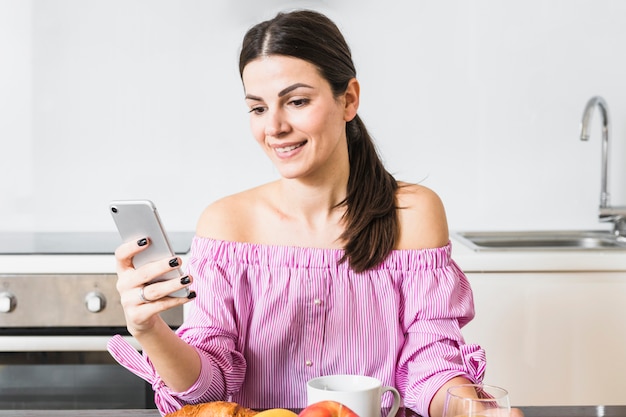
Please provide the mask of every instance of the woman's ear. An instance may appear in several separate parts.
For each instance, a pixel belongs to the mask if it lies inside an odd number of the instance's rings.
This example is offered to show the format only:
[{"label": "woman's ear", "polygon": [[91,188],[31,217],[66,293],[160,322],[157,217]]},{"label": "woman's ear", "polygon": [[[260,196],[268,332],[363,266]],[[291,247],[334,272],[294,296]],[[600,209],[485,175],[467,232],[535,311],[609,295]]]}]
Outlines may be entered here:
[{"label": "woman's ear", "polygon": [[356,116],[359,105],[360,86],[356,78],[354,78],[349,81],[349,83],[344,94],[344,120],[347,122],[351,121]]}]

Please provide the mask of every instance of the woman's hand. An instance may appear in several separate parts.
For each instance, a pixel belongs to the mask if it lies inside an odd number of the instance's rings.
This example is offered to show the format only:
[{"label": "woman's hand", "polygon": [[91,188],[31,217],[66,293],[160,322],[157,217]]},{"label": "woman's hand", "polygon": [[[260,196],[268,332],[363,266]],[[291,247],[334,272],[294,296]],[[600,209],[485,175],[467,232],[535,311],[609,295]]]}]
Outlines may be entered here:
[{"label": "woman's hand", "polygon": [[[443,415],[445,399],[448,388],[459,385],[470,385],[473,383],[464,377],[455,377],[444,384],[436,393],[431,402],[429,409],[429,415],[435,417]],[[470,398],[478,398],[478,394],[473,389],[468,387],[463,393],[463,396]],[[523,411],[518,408],[511,408],[510,417],[524,417]]]},{"label": "woman's hand", "polygon": [[181,266],[182,261],[178,256],[146,264],[139,268],[135,269],[133,263],[133,257],[138,253],[146,249],[150,244],[149,239],[144,238],[134,242],[129,242],[121,245],[115,250],[116,270],[118,277],[116,287],[119,293],[126,320],[128,331],[134,336],[139,333],[146,332],[152,329],[160,318],[159,313],[177,306],[184,304],[195,297],[195,292],[191,292],[187,298],[177,297],[168,297],[171,293],[189,286],[192,281],[192,277],[186,275],[176,279],[150,283],[154,279]]},{"label": "woman's hand", "polygon": [[523,411],[521,409],[517,408],[512,408],[511,411],[511,417],[524,417]]}]

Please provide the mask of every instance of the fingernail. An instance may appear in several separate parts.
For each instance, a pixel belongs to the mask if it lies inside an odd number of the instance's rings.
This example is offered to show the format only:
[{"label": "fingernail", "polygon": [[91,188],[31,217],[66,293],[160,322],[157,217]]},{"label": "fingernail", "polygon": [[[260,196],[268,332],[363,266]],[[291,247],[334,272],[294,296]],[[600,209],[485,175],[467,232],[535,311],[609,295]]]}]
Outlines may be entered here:
[{"label": "fingernail", "polygon": [[196,298],[196,293],[195,291],[191,291],[188,295],[187,297],[188,299],[192,299]]},{"label": "fingernail", "polygon": [[148,242],[147,238],[142,238],[137,241],[137,245],[141,247],[146,245]]},{"label": "fingernail", "polygon": [[191,281],[189,276],[185,276],[180,279],[180,283],[184,285],[189,284]]},{"label": "fingernail", "polygon": [[174,258],[169,261],[169,266],[171,267],[175,267],[179,266],[179,263],[177,258]]}]

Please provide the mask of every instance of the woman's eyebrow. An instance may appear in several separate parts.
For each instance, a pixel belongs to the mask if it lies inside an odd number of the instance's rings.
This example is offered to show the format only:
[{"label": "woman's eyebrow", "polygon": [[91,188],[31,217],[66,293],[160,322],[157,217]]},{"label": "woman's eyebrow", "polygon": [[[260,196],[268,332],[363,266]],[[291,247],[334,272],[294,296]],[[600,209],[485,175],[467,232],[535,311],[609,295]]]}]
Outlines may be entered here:
[{"label": "woman's eyebrow", "polygon": [[296,83],[292,85],[287,87],[279,92],[278,96],[281,97],[298,88],[302,87],[309,88],[313,88],[312,86],[302,83]]},{"label": "woman's eyebrow", "polygon": [[[298,88],[304,87],[305,88],[315,88],[311,86],[303,83],[296,83],[294,84],[289,86],[282,90],[278,93],[278,97],[282,97],[289,93],[290,92]],[[262,98],[260,97],[249,94],[246,94],[245,99],[257,101],[262,101]]]}]

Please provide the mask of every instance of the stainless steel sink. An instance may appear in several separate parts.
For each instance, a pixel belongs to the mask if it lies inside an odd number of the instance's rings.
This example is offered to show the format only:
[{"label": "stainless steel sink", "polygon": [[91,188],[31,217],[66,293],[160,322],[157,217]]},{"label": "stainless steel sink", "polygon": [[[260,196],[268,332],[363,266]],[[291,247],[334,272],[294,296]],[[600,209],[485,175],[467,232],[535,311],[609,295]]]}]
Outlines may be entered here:
[{"label": "stainless steel sink", "polygon": [[457,232],[453,234],[454,238],[475,250],[565,250],[569,251],[590,250],[626,250],[626,238],[616,236],[608,231],[568,230],[570,231],[506,231],[484,232]]}]

